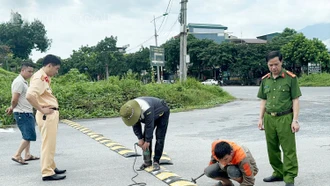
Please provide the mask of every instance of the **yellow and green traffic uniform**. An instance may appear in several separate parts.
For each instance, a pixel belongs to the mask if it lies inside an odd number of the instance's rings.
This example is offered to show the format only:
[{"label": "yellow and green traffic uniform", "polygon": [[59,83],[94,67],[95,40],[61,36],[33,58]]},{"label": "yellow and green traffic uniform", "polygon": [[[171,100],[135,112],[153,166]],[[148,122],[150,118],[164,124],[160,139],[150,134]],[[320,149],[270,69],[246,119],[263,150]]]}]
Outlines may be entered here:
[{"label": "yellow and green traffic uniform", "polygon": [[[295,134],[292,133],[291,126],[293,117],[292,108],[292,100],[302,96],[298,83],[297,77],[292,73],[284,69],[282,69],[278,77],[274,79],[271,73],[269,73],[263,77],[257,97],[266,101],[266,106],[265,104],[266,111],[264,115],[264,126],[266,137],[267,146],[269,161],[274,171],[273,176],[283,178],[286,183],[294,183],[294,179],[298,173],[298,164],[296,150]],[[283,151],[283,163],[281,160],[281,154],[280,145]]]}]

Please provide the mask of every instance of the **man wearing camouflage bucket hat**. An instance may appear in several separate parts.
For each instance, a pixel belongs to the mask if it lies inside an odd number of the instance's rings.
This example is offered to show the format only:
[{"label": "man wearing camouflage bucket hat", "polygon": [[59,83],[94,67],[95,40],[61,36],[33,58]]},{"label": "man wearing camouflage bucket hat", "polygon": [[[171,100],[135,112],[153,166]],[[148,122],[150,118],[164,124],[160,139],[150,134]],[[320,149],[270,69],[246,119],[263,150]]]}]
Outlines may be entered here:
[{"label": "man wearing camouflage bucket hat", "polygon": [[[138,139],[138,144],[144,152],[149,149],[150,153],[150,158],[151,160],[152,149],[152,145],[153,133],[156,128],[156,140],[155,151],[153,159],[153,166],[154,170],[160,170],[159,161],[163,152],[166,134],[170,112],[170,110],[165,100],[153,97],[138,97],[125,103],[120,110],[120,115],[124,123],[128,126],[133,126],[133,130]],[[145,161],[139,169],[144,169],[152,165],[152,161]],[[144,123],[144,128],[143,133],[141,123]]]}]

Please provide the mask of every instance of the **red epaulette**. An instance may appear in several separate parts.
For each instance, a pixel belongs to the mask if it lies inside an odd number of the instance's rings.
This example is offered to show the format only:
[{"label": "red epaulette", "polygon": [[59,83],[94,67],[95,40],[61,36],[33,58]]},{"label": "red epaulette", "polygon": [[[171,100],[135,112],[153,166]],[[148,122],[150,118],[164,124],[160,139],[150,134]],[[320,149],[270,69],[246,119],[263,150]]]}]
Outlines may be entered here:
[{"label": "red epaulette", "polygon": [[270,78],[270,73],[269,73],[265,75],[261,78],[262,80],[266,78]]},{"label": "red epaulette", "polygon": [[295,78],[296,76],[296,75],[289,71],[286,71],[286,72],[290,77]]}]

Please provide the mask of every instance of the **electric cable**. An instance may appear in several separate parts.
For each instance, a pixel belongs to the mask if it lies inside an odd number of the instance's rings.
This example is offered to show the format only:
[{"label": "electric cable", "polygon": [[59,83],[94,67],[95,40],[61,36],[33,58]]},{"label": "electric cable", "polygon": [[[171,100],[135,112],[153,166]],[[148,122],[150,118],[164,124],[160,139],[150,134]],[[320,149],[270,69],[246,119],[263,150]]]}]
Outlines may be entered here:
[{"label": "electric cable", "polygon": [[[139,175],[137,171],[135,170],[135,166],[137,158],[137,156],[135,156],[133,164],[133,171],[137,174],[131,178],[132,182],[134,182],[134,183],[127,186],[145,186],[148,185],[144,182],[137,182],[133,179],[135,178]],[[136,146],[138,146],[138,145],[136,142],[134,145],[135,152],[137,155],[137,151]]]},{"label": "electric cable", "polygon": [[[168,16],[163,16],[163,19],[160,25],[157,30],[157,33],[162,33],[160,32],[164,29],[161,30],[162,26],[165,20],[165,26],[168,19]],[[165,11],[165,14],[169,14],[171,10],[173,2],[172,4],[172,2],[174,1],[170,0],[169,1],[167,7]]]},{"label": "electric cable", "polygon": [[166,35],[166,40],[170,39],[169,38],[170,33],[171,34],[173,29],[176,25],[178,22],[178,20],[175,20],[175,21],[169,30],[167,36]]},{"label": "electric cable", "polygon": [[149,41],[154,38],[154,35],[152,36],[151,37],[140,44],[134,47],[129,49],[130,50],[126,50],[126,52],[128,52],[141,46],[145,43]]}]

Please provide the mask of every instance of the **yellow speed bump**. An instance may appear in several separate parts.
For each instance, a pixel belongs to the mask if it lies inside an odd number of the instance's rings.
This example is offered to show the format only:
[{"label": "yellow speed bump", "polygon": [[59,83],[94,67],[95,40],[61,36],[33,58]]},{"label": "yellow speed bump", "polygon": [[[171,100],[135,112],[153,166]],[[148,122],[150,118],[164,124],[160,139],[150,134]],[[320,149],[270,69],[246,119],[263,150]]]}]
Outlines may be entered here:
[{"label": "yellow speed bump", "polygon": [[147,173],[148,172],[153,175],[160,180],[164,182],[170,186],[197,186],[197,185],[190,181],[185,179],[178,175],[168,170],[162,166],[160,170],[154,171],[152,166],[151,166],[144,169]]},{"label": "yellow speed bump", "polygon": [[116,142],[112,141],[112,140],[105,137],[101,134],[95,132],[75,122],[69,120],[63,119],[65,120],[61,120],[61,122],[66,124],[71,127],[80,131],[96,141],[97,141],[102,144],[109,148],[111,150],[127,158],[128,157],[141,156],[141,155],[132,150],[129,149],[123,146]]}]

